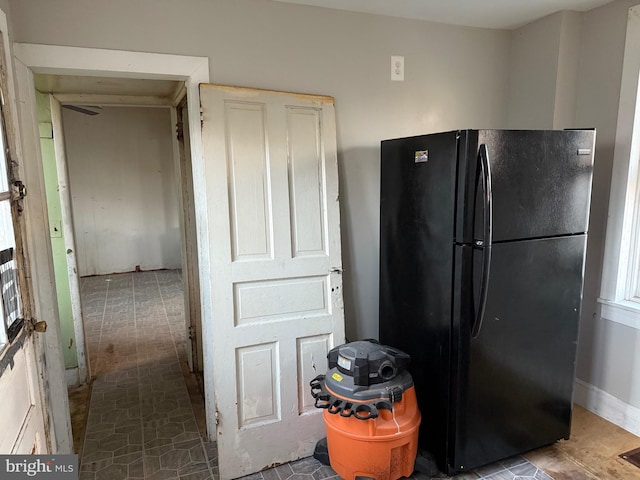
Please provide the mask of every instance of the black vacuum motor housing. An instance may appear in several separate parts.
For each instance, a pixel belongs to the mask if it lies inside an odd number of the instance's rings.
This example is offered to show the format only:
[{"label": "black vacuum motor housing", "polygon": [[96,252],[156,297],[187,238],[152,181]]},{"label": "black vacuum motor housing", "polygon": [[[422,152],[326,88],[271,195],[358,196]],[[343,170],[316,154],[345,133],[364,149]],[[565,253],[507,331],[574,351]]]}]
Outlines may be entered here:
[{"label": "black vacuum motor housing", "polygon": [[407,368],[410,362],[410,355],[389,346],[383,345],[374,340],[364,340],[349,343],[332,349],[328,354],[329,369],[336,368],[342,373],[353,378],[354,385],[367,386],[390,381]]}]

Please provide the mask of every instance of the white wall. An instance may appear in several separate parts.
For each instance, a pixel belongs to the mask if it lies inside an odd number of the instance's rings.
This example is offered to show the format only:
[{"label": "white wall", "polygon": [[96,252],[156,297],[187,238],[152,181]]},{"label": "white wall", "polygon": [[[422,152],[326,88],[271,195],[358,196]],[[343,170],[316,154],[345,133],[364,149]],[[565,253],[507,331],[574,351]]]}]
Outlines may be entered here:
[{"label": "white wall", "polygon": [[[212,82],[262,88],[331,95],[335,97],[338,135],[347,336],[351,339],[377,336],[378,312],[379,149],[381,139],[460,128],[499,127],[505,124],[510,32],[505,31],[449,26],[435,23],[361,14],[261,0],[191,0],[184,2],[169,0],[47,0],[11,0],[11,10],[15,41],[181,54],[209,57]],[[406,65],[405,82],[390,82],[390,55],[404,55]]]},{"label": "white wall", "polygon": [[143,270],[166,268],[180,268],[181,262],[175,173],[173,161],[172,132],[169,108],[105,107],[94,117],[63,108],[63,120],[79,267],[81,276],[131,271],[138,266]]}]

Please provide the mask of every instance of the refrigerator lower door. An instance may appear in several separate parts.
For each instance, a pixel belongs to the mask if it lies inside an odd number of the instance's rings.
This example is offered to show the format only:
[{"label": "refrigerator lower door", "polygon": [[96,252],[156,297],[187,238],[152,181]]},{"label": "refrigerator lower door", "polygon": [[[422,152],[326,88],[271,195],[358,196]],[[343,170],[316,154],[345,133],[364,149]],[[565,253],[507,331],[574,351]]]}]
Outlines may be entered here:
[{"label": "refrigerator lower door", "polygon": [[[474,321],[464,309],[456,308],[454,312],[462,312],[460,318],[454,318],[455,338],[458,343],[452,373],[457,380],[452,393],[456,412],[451,420],[450,454],[447,467],[450,472],[462,472],[546,445],[569,436],[577,340],[583,281],[586,235],[494,244],[485,313],[480,330],[475,338],[469,333]],[[482,250],[473,250],[473,280],[456,277],[456,281],[472,281],[474,291],[479,289]],[[464,276],[464,269],[456,268],[456,275]]]}]

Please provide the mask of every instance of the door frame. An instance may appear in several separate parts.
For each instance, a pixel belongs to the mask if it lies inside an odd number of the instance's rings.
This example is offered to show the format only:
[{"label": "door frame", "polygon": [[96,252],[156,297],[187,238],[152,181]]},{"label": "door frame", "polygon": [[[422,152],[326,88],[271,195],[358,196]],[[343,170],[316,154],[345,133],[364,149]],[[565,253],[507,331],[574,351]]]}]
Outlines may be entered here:
[{"label": "door frame", "polygon": [[[176,135],[173,143],[176,175],[180,188],[179,204],[181,215],[181,230],[182,264],[186,266],[185,271],[182,272],[183,284],[185,288],[185,316],[187,331],[187,358],[190,371],[199,374],[197,379],[201,378],[204,367],[202,355],[202,325],[200,309],[195,307],[199,302],[200,294],[200,288],[198,268],[197,246],[186,240],[195,236],[196,222],[194,211],[194,194],[191,161],[191,149],[189,143],[189,134],[190,128],[186,95],[179,100],[176,95],[176,105],[171,108],[172,124],[176,126]],[[187,115],[183,112],[187,109]]]},{"label": "door frame", "polygon": [[78,366],[71,379],[69,376],[69,371],[65,370],[67,385],[74,385],[83,384],[89,381],[90,373],[89,358],[87,354],[83,319],[81,310],[79,276],[77,266],[77,252],[73,227],[73,222],[66,154],[62,121],[62,103],[52,94],[48,94],[50,108],[55,160],[62,221],[62,229],[64,240],[64,245],[66,252],[67,274],[69,281],[69,289],[74,330]]},{"label": "door frame", "polygon": [[[30,154],[21,156],[32,174],[26,180],[39,187],[36,192],[41,198],[35,216],[39,219],[27,236],[32,252],[38,252],[31,259],[31,266],[40,261],[44,268],[35,268],[33,272],[36,296],[43,312],[57,310],[53,279],[51,247],[47,246],[49,233],[43,182],[35,99],[34,73],[149,79],[179,80],[185,81],[189,120],[190,125],[200,125],[199,83],[209,83],[209,61],[207,57],[198,57],[61,46],[13,43],[13,52],[17,77],[23,152]],[[212,338],[209,242],[204,160],[202,150],[201,128],[190,128],[190,139],[196,224],[196,239],[198,247],[198,263],[203,339]],[[50,382],[50,416],[53,420],[52,427],[56,432],[71,431],[68,422],[69,414],[60,340],[47,342],[45,353],[47,360],[49,378],[57,381]],[[215,409],[211,368],[204,371],[205,407],[208,434],[213,437],[215,430]],[[204,341],[203,346],[203,359],[206,366],[212,356],[211,343]]]},{"label": "door frame", "polygon": [[[66,369],[67,386],[82,384],[88,381],[91,374],[88,355],[86,351],[83,316],[81,311],[79,275],[77,265],[76,248],[74,236],[74,221],[68,182],[67,165],[62,118],[62,106],[67,105],[98,105],[119,107],[164,108],[169,110],[171,126],[177,125],[177,105],[187,106],[187,94],[184,82],[179,82],[178,88],[169,97],[112,95],[84,93],[49,94],[51,117],[62,218],[62,225],[67,253],[67,262],[78,363],[76,371]],[[193,187],[192,182],[187,185],[183,177],[188,174],[190,179],[191,162],[183,162],[183,150],[180,146],[184,141],[172,134],[173,156],[175,176],[178,186],[178,212],[181,235],[182,283],[184,294],[185,326],[188,335],[192,332],[191,324],[198,323],[197,332],[201,331],[196,245],[188,245],[188,240],[196,239],[195,218],[188,206],[194,204],[186,201],[187,197],[193,197]],[[194,350],[191,346],[191,342],[187,342],[187,358],[190,371],[202,371],[201,354],[197,355],[200,362],[196,363]],[[184,171],[189,167],[189,172]]]}]

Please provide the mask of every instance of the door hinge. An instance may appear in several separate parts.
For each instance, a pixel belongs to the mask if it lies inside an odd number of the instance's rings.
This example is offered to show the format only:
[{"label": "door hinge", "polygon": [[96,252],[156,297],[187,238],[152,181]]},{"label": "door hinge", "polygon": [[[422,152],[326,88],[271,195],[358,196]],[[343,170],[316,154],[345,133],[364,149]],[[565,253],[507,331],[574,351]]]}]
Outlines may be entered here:
[{"label": "door hinge", "polygon": [[14,201],[21,200],[25,198],[27,194],[27,189],[23,182],[19,180],[15,180],[12,185],[12,198]]},{"label": "door hinge", "polygon": [[33,325],[33,330],[37,332],[42,333],[46,332],[47,328],[47,322],[45,321],[33,321],[32,319]]},{"label": "door hinge", "polygon": [[184,122],[180,121],[176,123],[176,134],[177,138],[179,141],[183,141],[184,137],[184,130],[183,123]]},{"label": "door hinge", "polygon": [[188,328],[188,336],[191,341],[194,337],[195,329],[193,325],[190,325]]},{"label": "door hinge", "polygon": [[24,320],[25,327],[29,333],[35,332],[42,333],[46,332],[48,326],[46,321],[38,321],[32,318],[30,319]]},{"label": "door hinge", "polygon": [[330,273],[334,273],[341,274],[343,273],[343,269],[339,267],[333,267],[330,269]]},{"label": "door hinge", "polygon": [[218,410],[216,408],[214,417],[215,419],[215,424],[216,426],[219,425],[220,415]]}]

